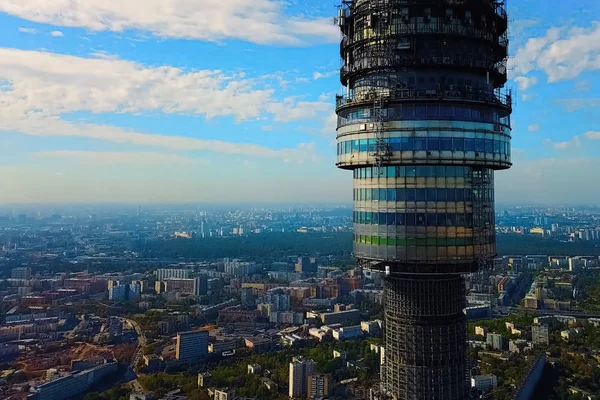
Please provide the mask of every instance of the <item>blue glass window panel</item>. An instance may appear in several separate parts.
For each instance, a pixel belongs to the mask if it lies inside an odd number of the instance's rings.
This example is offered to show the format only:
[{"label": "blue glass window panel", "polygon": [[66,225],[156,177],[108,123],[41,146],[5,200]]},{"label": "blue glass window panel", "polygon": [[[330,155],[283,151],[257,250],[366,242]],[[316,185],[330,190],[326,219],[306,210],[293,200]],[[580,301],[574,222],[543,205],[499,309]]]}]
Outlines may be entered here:
[{"label": "blue glass window panel", "polygon": [[456,214],[451,213],[447,213],[449,214],[446,214],[447,221],[447,226],[456,226]]},{"label": "blue glass window panel", "polygon": [[370,201],[371,199],[371,190],[369,189],[367,189],[365,193],[366,194],[365,199],[365,200]]},{"label": "blue glass window panel", "polygon": [[446,195],[447,191],[444,189],[436,189],[437,193],[437,201],[444,202],[445,202],[447,197]]},{"label": "blue glass window panel", "polygon": [[358,153],[359,151],[359,140],[352,140],[352,153]]},{"label": "blue glass window panel", "polygon": [[416,197],[415,195],[416,201],[418,201],[422,202],[426,201],[427,190],[425,189],[416,189]]},{"label": "blue glass window panel", "polygon": [[465,201],[464,190],[462,189],[456,189],[455,194],[456,192],[456,200],[457,202],[461,202]]},{"label": "blue glass window panel", "polygon": [[430,151],[439,151],[440,149],[440,139],[438,138],[427,138],[427,150]]},{"label": "blue glass window panel", "polygon": [[387,201],[396,201],[396,189],[387,189]]},{"label": "blue glass window panel", "polygon": [[401,138],[401,150],[404,151],[410,151],[414,150],[414,141],[410,138],[405,137]]},{"label": "blue glass window panel", "polygon": [[433,119],[438,119],[440,114],[439,107],[438,105],[429,105],[427,108],[428,118]]},{"label": "blue glass window panel", "polygon": [[404,226],[406,225],[406,221],[405,214],[403,213],[396,213],[396,225],[399,226]]},{"label": "blue glass window panel", "polygon": [[475,150],[475,139],[469,138],[465,138],[465,151],[469,152],[474,152]]},{"label": "blue glass window panel", "polygon": [[431,213],[427,214],[427,226],[437,226],[437,214],[435,213]]},{"label": "blue glass window panel", "polygon": [[447,201],[452,202],[456,201],[456,191],[451,189],[446,191],[447,195]]},{"label": "blue glass window panel", "polygon": [[365,219],[365,224],[370,225],[372,222],[372,213],[370,212],[366,212]]},{"label": "blue glass window panel", "polygon": [[402,138],[391,138],[390,141],[390,147],[392,151],[401,151],[402,149]]},{"label": "blue glass window panel", "polygon": [[500,144],[502,143],[496,140],[493,142],[494,148],[494,154],[499,154],[500,152]]},{"label": "blue glass window panel", "polygon": [[406,189],[404,188],[400,188],[396,189],[397,194],[396,199],[397,197],[397,201],[405,202],[406,200]]},{"label": "blue glass window panel", "polygon": [[368,149],[368,141],[365,139],[361,139],[359,142],[359,151],[362,152],[366,152]]},{"label": "blue glass window panel", "polygon": [[493,141],[488,139],[486,139],[485,142],[485,152],[488,153],[493,153]]},{"label": "blue glass window panel", "polygon": [[426,140],[423,138],[414,138],[413,141],[414,145],[413,147],[414,151],[422,151],[426,150]]},{"label": "blue glass window panel", "polygon": [[412,105],[408,106],[404,105],[403,107],[402,105],[402,118],[405,119],[412,119],[414,115],[414,108]]},{"label": "blue glass window panel", "polygon": [[447,226],[447,214],[445,213],[438,213],[437,218],[437,226]]},{"label": "blue glass window panel", "polygon": [[352,143],[351,141],[347,141],[346,144],[346,154],[350,154],[352,151]]},{"label": "blue glass window panel", "polygon": [[417,214],[415,215],[416,221],[416,226],[426,226],[427,220],[427,214]]},{"label": "blue glass window panel", "polygon": [[379,224],[382,225],[386,225],[387,223],[387,213],[378,213]]},{"label": "blue glass window panel", "polygon": [[398,167],[398,177],[406,177],[406,168],[405,166],[402,166]]},{"label": "blue glass window panel", "polygon": [[482,114],[480,109],[476,108],[471,110],[471,120],[476,121],[481,121],[482,119]]},{"label": "blue glass window panel", "polygon": [[440,141],[440,149],[443,151],[452,151],[453,149],[453,143],[452,138],[441,138]]},{"label": "blue glass window panel", "polygon": [[378,201],[379,199],[379,190],[377,189],[372,189],[371,192],[371,199],[374,201]]},{"label": "blue glass window panel", "polygon": [[475,151],[478,152],[484,152],[485,150],[485,140],[483,139],[476,139],[475,142]]},{"label": "blue glass window panel", "polygon": [[408,226],[415,226],[416,222],[416,219],[415,214],[410,214],[408,213],[403,215],[405,215],[405,225]]},{"label": "blue glass window panel", "polygon": [[338,155],[342,154],[340,152],[341,145],[339,142],[337,145],[337,155]]},{"label": "blue glass window panel", "polygon": [[455,151],[464,151],[465,147],[464,138],[454,138],[452,139],[453,149]]},{"label": "blue glass window panel", "polygon": [[373,212],[375,213],[372,213],[372,224],[377,225],[379,224],[379,214],[377,212]]},{"label": "blue glass window panel", "polygon": [[411,189],[413,188],[409,189],[406,189],[406,201],[411,202],[412,202],[416,201],[416,193],[415,189]]},{"label": "blue glass window panel", "polygon": [[426,195],[427,201],[433,202],[437,201],[437,189],[427,189],[427,197]]},{"label": "blue glass window panel", "polygon": [[360,212],[359,221],[360,224],[364,224],[365,218],[365,212]]},{"label": "blue glass window panel", "polygon": [[396,213],[387,213],[387,224],[390,225],[396,225]]},{"label": "blue glass window panel", "polygon": [[449,169],[444,166],[436,166],[435,169],[435,176],[439,178],[447,177],[447,175],[450,171],[450,169]]},{"label": "blue glass window panel", "polygon": [[368,151],[371,152],[375,152],[377,147],[376,139],[368,139]]},{"label": "blue glass window panel", "polygon": [[409,166],[407,167],[406,168],[406,177],[416,177],[416,167]]},{"label": "blue glass window panel", "polygon": [[427,116],[427,110],[426,106],[415,106],[415,117],[417,118],[421,118],[425,119]]},{"label": "blue glass window panel", "polygon": [[368,179],[372,177],[372,169],[370,168],[366,168],[365,174],[365,178],[367,178]]},{"label": "blue glass window panel", "polygon": [[388,166],[387,169],[387,176],[388,178],[392,178],[396,177],[396,172],[397,168],[394,166]]},{"label": "blue glass window panel", "polygon": [[456,216],[456,226],[465,226],[466,219],[464,214],[455,214]]},{"label": "blue glass window panel", "polygon": [[387,193],[387,189],[379,189],[379,200],[382,201],[386,201],[387,199],[386,197]]}]

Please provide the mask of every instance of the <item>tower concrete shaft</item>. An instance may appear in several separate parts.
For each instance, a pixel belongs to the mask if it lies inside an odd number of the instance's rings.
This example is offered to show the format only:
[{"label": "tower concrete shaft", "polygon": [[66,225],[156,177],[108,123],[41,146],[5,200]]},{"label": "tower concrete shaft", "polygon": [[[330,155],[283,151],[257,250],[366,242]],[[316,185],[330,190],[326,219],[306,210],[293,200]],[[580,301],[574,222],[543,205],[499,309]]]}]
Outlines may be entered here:
[{"label": "tower concrete shaft", "polygon": [[465,288],[463,278],[459,275],[433,275],[429,276],[407,275],[403,277],[387,278],[385,284],[385,329],[386,369],[382,384],[383,390],[401,400],[464,400],[466,393],[467,364],[465,347],[466,341],[466,318],[463,311],[465,304]]}]

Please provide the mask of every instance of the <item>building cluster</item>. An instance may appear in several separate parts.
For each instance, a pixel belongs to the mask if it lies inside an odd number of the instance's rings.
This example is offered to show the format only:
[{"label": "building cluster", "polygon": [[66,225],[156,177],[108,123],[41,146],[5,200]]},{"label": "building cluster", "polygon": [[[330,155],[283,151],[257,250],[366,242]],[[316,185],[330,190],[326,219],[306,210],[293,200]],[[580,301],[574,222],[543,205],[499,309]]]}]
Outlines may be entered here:
[{"label": "building cluster", "polygon": [[333,383],[330,375],[317,373],[315,369],[315,365],[313,360],[300,357],[295,357],[289,365],[289,398],[323,399],[329,397],[333,388]]}]

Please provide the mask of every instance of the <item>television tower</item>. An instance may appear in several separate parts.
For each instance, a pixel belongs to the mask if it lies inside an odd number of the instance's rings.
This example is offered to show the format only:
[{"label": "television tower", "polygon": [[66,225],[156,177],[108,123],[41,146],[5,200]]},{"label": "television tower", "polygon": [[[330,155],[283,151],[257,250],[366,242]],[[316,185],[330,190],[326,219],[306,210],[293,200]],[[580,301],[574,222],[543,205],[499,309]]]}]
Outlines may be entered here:
[{"label": "television tower", "polygon": [[404,400],[462,400],[468,396],[468,375],[465,284],[462,276],[488,266],[495,254],[494,171],[508,169],[512,165],[510,155],[512,101],[510,91],[502,89],[507,81],[508,20],[504,2],[489,0],[343,0],[337,20],[342,33],[340,48],[343,63],[341,79],[346,94],[337,97],[337,166],[354,173],[354,252],[361,267],[385,272],[385,365],[382,374],[382,390],[393,398]]}]

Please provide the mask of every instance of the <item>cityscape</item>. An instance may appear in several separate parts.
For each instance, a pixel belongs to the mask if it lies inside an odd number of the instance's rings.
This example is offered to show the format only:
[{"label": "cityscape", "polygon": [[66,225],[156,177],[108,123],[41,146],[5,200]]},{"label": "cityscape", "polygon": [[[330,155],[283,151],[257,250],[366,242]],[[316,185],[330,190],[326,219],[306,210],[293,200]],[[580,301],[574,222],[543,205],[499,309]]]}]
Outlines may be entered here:
[{"label": "cityscape", "polygon": [[504,0],[341,0],[337,2],[265,0],[106,0],[102,2],[9,0],[0,2],[0,252],[0,400],[600,400],[600,204],[598,91],[600,3],[590,0],[574,2],[523,0],[518,4]]}]

